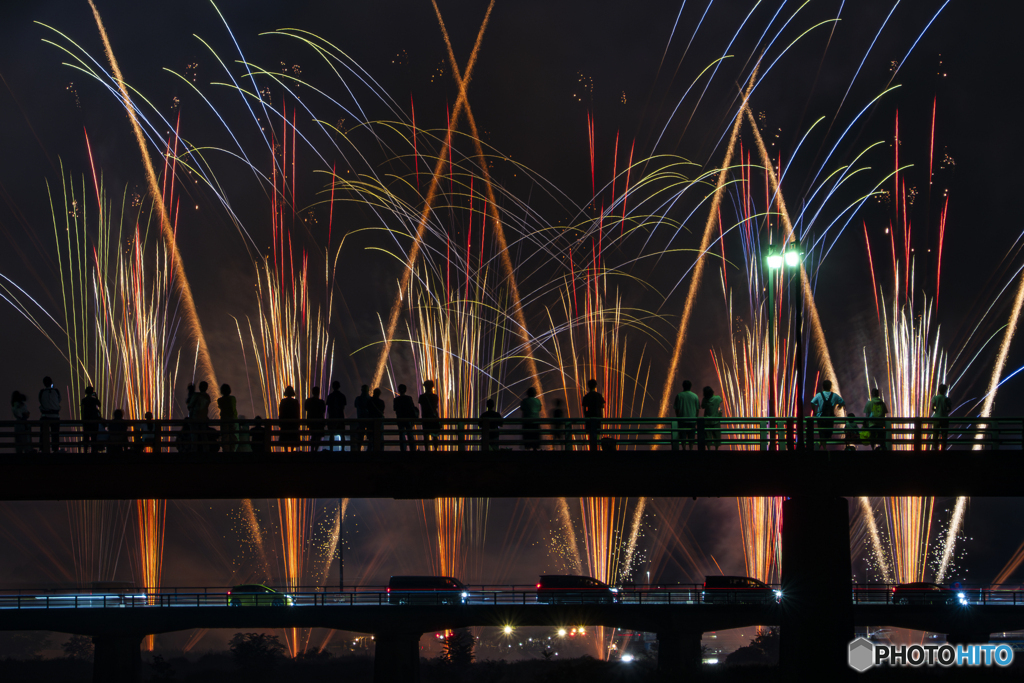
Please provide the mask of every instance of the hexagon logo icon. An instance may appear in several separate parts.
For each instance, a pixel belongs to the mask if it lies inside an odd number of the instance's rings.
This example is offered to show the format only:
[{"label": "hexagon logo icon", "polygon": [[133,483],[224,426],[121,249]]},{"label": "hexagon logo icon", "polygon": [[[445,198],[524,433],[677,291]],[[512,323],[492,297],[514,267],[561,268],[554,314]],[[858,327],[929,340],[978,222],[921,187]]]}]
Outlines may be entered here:
[{"label": "hexagon logo icon", "polygon": [[860,637],[850,643],[849,646],[848,660],[850,667],[859,672],[863,672],[872,667],[874,663],[874,645],[864,637]]}]

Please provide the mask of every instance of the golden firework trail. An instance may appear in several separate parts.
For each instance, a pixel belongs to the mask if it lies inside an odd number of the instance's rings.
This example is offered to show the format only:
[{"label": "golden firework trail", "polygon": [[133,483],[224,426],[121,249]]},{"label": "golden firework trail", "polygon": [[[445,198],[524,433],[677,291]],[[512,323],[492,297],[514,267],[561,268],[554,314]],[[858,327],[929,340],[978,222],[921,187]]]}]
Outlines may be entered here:
[{"label": "golden firework trail", "polygon": [[469,81],[479,53],[479,47],[490,18],[490,13],[495,0],[492,0],[478,34],[460,86],[459,94],[452,112],[448,131],[442,151],[437,160],[417,228],[416,235],[408,257],[406,267],[403,271],[397,295],[392,307],[384,337],[384,341],[373,378],[372,385],[377,387],[382,379],[400,314],[404,305],[404,298],[417,262],[435,198],[440,188],[440,180],[443,175],[446,161],[451,153],[451,139],[453,130],[468,103],[466,86]]},{"label": "golden firework trail", "polygon": [[[534,355],[533,346],[528,330],[522,306],[515,270],[512,264],[507,242],[492,184],[487,159],[484,154],[475,118],[466,96],[466,115],[471,128],[471,138],[474,145],[480,170],[485,184],[491,218],[492,229],[498,243],[497,247],[512,300],[512,311],[517,323],[517,330],[521,339],[527,365],[527,370],[539,394],[543,396],[543,390]],[[469,80],[462,78],[446,28],[435,0],[431,0],[443,35],[453,73],[460,90],[460,97],[464,95]],[[480,33],[481,38],[489,19],[495,0],[491,0]],[[480,42],[479,38],[470,61],[474,62]],[[542,403],[541,415],[545,415],[545,409]]]},{"label": "golden firework trail", "polygon": [[689,288],[679,326],[658,414],[663,416],[668,414],[669,403],[675,387],[675,379],[678,369],[678,365],[696,296],[701,283],[706,254],[714,236],[714,228],[718,224],[721,199],[736,145],[747,104],[747,99],[754,86],[759,66],[759,62],[754,68],[744,96],[743,102],[735,119],[724,159],[719,174],[705,226],[698,257],[692,274]]},{"label": "golden firework trail", "polygon": [[[209,383],[211,398],[215,400],[218,395],[218,385],[190,286],[185,271],[182,258],[176,242],[175,231],[168,214],[144,136],[136,115],[136,110],[127,89],[99,12],[92,0],[88,0],[100,34],[109,63],[129,117],[141,154],[153,205],[158,211],[161,232],[167,250],[171,257],[171,266],[175,272],[174,280],[184,309],[184,316],[198,345],[198,361],[205,377]],[[216,416],[218,411],[214,403],[211,407],[211,414]]]}]

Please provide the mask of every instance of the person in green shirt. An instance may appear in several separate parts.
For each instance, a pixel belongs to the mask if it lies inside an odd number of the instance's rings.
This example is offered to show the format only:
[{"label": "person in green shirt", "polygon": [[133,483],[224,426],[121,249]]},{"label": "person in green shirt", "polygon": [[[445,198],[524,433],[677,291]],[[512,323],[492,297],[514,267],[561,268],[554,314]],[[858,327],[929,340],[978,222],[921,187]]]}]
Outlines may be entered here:
[{"label": "person in green shirt", "polygon": [[690,380],[684,380],[682,384],[682,391],[675,396],[674,409],[676,418],[691,418],[677,420],[676,438],[673,445],[675,450],[679,450],[681,440],[683,449],[695,448],[695,437],[696,423],[694,419],[698,416],[701,402],[697,395],[691,391],[692,384]]},{"label": "person in green shirt", "polygon": [[537,451],[540,450],[540,439],[538,419],[542,408],[541,400],[537,398],[537,389],[532,386],[527,389],[527,395],[521,402],[520,409],[522,414],[523,424],[523,445],[524,449]]},{"label": "person in green shirt", "polygon": [[880,397],[879,388],[871,388],[871,397],[865,406],[865,426],[868,430],[871,445],[874,450],[888,449],[888,437],[884,419],[889,412],[885,403]]},{"label": "person in green shirt", "polygon": [[720,418],[722,417],[722,397],[715,394],[713,388],[706,385],[703,389],[703,399],[701,406],[704,411],[705,438],[707,446],[715,450],[718,450],[721,440]]}]

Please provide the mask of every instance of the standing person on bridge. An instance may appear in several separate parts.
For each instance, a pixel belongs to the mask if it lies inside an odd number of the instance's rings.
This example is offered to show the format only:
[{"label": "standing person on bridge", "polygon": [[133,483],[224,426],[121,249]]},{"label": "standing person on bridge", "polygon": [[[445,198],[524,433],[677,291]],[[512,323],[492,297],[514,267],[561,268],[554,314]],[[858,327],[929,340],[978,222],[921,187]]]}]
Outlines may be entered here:
[{"label": "standing person on bridge", "polygon": [[[826,450],[828,443],[832,438],[834,433],[835,413],[835,408],[846,406],[843,398],[838,394],[831,391],[832,385],[831,380],[823,380],[822,385],[822,391],[818,393],[812,398],[811,403],[814,408],[814,416],[817,420],[820,446],[822,450]],[[810,447],[813,449],[813,442]]]},{"label": "standing person on bridge", "polygon": [[357,424],[355,430],[355,444],[353,450],[357,451],[361,451],[368,432],[370,427],[368,420],[372,417],[372,408],[371,397],[369,393],[369,386],[365,384],[361,386],[361,392],[359,396],[355,398],[354,405],[356,412]]},{"label": "standing person on bridge", "polygon": [[551,414],[553,420],[552,427],[553,435],[556,440],[561,442],[555,447],[564,450],[572,450],[571,432],[568,424],[564,422],[566,418],[565,412],[561,398],[555,398]]},{"label": "standing person on bridge", "polygon": [[279,403],[278,417],[279,421],[279,445],[282,445],[285,451],[298,450],[300,407],[293,387],[289,385],[284,390],[283,397]]},{"label": "standing person on bridge", "polygon": [[691,380],[683,380],[682,385],[682,391],[676,395],[674,403],[674,411],[677,418],[683,418],[677,420],[676,439],[674,445],[675,450],[683,449],[688,450],[695,447],[696,420],[701,406],[701,402],[697,395],[691,391],[692,385]]},{"label": "standing person on bridge", "polygon": [[122,418],[124,414],[122,409],[116,409],[113,413],[113,418],[110,422],[109,427],[109,437],[107,451],[108,455],[122,455],[125,451],[128,441],[128,422]]},{"label": "standing person on bridge", "polygon": [[386,405],[384,400],[380,398],[382,391],[379,387],[373,390],[371,401],[371,413],[373,418],[372,429],[373,439],[372,448],[383,451],[384,450],[383,429],[383,420],[385,416]]},{"label": "standing person on bridge", "polygon": [[16,453],[27,453],[31,451],[30,445],[30,428],[27,423],[30,417],[30,412],[27,407],[27,396],[15,390],[12,395],[12,412],[16,421],[15,432]]},{"label": "standing person on bridge", "polygon": [[885,418],[889,412],[885,403],[880,397],[879,388],[871,388],[871,397],[865,406],[865,426],[869,432],[870,442],[873,450],[888,449],[888,435],[885,428]]},{"label": "standing person on bridge", "polygon": [[[52,379],[47,376],[42,379],[44,387],[39,393],[39,405],[42,420],[48,421],[52,446],[52,452],[58,452],[60,443],[60,427],[59,423],[61,406],[61,395],[58,389],[54,387]],[[49,421],[53,421],[51,425]]]},{"label": "standing person on bridge", "polygon": [[932,399],[931,405],[933,422],[935,433],[936,449],[941,450],[945,449],[948,433],[948,429],[949,415],[951,411],[951,402],[947,395],[947,384],[940,384],[938,388],[938,392]]},{"label": "standing person on bridge", "polygon": [[721,440],[721,432],[720,423],[722,415],[722,397],[715,394],[713,388],[706,385],[703,389],[703,399],[701,406],[704,411],[705,439],[707,446],[712,449],[718,450]]},{"label": "standing person on bridge", "polygon": [[309,432],[309,448],[310,452],[316,452],[319,448],[321,442],[323,438],[325,426],[324,418],[326,407],[324,400],[320,398],[320,388],[316,386],[310,390],[310,395],[305,401],[303,406]]},{"label": "standing person on bridge", "polygon": [[537,395],[537,390],[534,386],[530,386],[527,391],[527,395],[521,401],[520,408],[523,421],[523,449],[536,451],[540,450],[541,443],[538,420],[543,405]]},{"label": "standing person on bridge", "polygon": [[341,443],[340,450],[344,450],[344,446],[345,438],[344,434],[345,428],[344,420],[347,401],[345,394],[340,391],[340,381],[334,380],[331,385],[332,390],[328,395],[326,401],[326,406],[328,418],[328,425],[331,435],[331,441],[340,440]]},{"label": "standing person on bridge", "polygon": [[264,453],[267,451],[266,430],[261,416],[257,415],[253,418],[252,426],[249,430],[249,436],[251,451],[254,453]]},{"label": "standing person on bridge", "polygon": [[599,446],[602,422],[606,402],[601,393],[597,391],[598,384],[595,378],[587,381],[588,393],[583,396],[581,403],[586,423],[586,427],[588,434],[590,450],[595,451],[599,450]]},{"label": "standing person on bridge", "polygon": [[144,421],[138,425],[139,429],[139,435],[135,444],[136,451],[140,453],[153,452],[155,444],[156,427],[152,411],[147,411],[144,416]]},{"label": "standing person on bridge", "polygon": [[221,395],[217,400],[221,423],[221,440],[223,452],[235,452],[237,424],[238,419],[236,397],[232,396],[230,386],[225,383],[220,388]]},{"label": "standing person on bridge", "polygon": [[436,450],[441,428],[439,409],[440,402],[439,397],[434,391],[435,384],[432,380],[428,380],[424,382],[424,393],[419,396],[419,403],[422,420],[422,425],[426,450]]},{"label": "standing person on bridge", "polygon": [[80,404],[80,415],[83,422],[83,452],[87,449],[93,453],[98,451],[98,432],[102,419],[100,402],[93,386],[87,386]]},{"label": "standing person on bridge", "polygon": [[503,423],[502,415],[495,410],[495,402],[493,398],[486,401],[486,410],[480,415],[479,422],[480,429],[487,434],[488,451],[495,452],[499,451],[500,429]]},{"label": "standing person on bridge", "polygon": [[401,383],[398,387],[398,392],[393,401],[393,409],[398,422],[398,439],[400,452],[416,452],[416,447],[413,432],[413,422],[418,416],[418,410],[411,396],[407,396],[407,386]]}]

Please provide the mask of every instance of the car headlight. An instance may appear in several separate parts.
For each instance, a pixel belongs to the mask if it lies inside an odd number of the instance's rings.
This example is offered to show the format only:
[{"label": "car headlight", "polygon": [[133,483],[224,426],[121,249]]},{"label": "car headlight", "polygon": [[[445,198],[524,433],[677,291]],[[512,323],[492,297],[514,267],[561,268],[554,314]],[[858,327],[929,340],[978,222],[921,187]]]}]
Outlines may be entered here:
[{"label": "car headlight", "polygon": [[468,592],[462,592],[460,596],[464,599],[468,598]]},{"label": "car headlight", "polygon": [[611,593],[616,593],[618,592],[618,588],[610,587],[609,589]]}]

